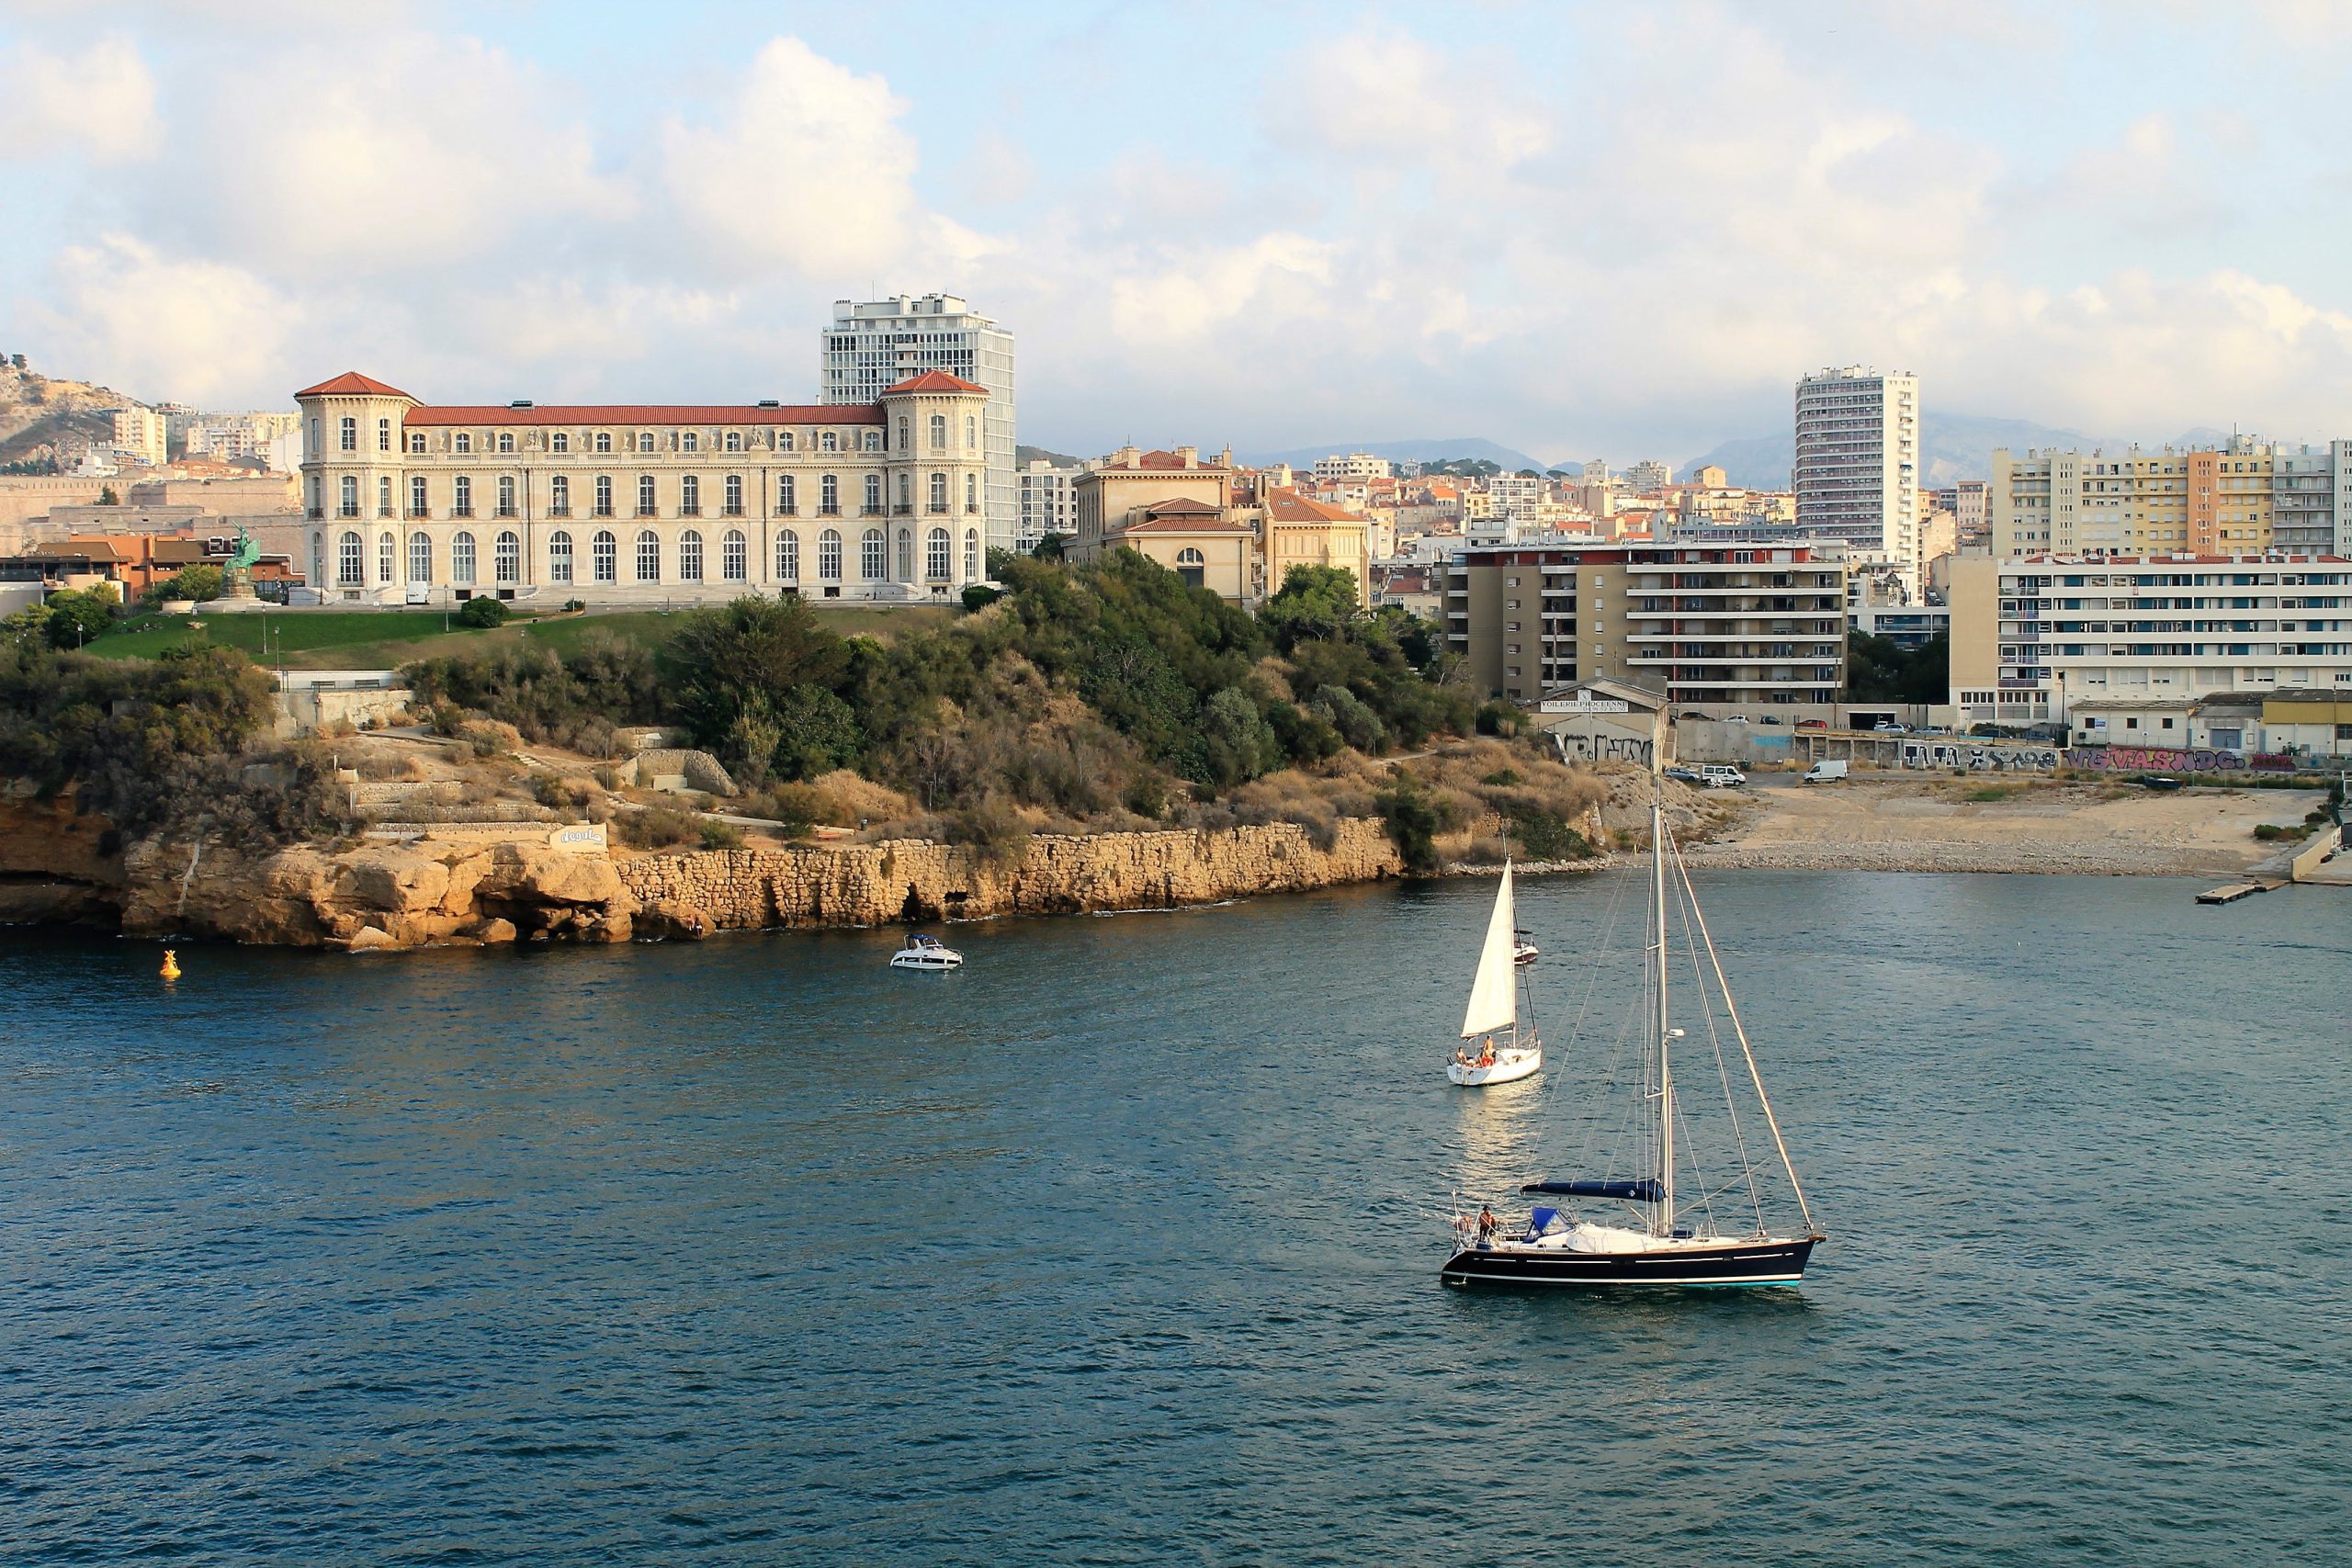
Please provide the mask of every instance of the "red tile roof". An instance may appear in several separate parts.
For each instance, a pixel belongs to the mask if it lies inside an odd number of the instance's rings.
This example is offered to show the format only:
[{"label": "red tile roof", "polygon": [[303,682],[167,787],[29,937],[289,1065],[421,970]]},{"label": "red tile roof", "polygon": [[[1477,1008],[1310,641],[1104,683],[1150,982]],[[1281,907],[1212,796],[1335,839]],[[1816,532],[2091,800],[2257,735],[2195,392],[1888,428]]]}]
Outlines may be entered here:
[{"label": "red tile roof", "polygon": [[295,393],[296,399],[317,396],[351,395],[371,395],[398,397],[415,401],[410,395],[397,389],[355,371],[350,371]]},{"label": "red tile roof", "polygon": [[421,405],[409,411],[403,420],[408,426],[682,425],[883,424],[884,415],[876,404],[843,404],[760,407],[748,405],[539,405],[518,408],[503,405]]},{"label": "red tile roof", "polygon": [[1148,517],[1111,528],[1107,532],[1112,536],[1151,533],[1179,535],[1226,535],[1247,536],[1254,532],[1245,525],[1219,518],[1187,515]]},{"label": "red tile roof", "polygon": [[1199,516],[1216,516],[1220,514],[1220,509],[1211,504],[1189,498],[1176,497],[1152,504],[1145,509],[1146,515],[1154,518],[1178,515]]},{"label": "red tile roof", "polygon": [[987,389],[934,368],[886,389],[883,395],[928,392],[967,392],[986,394]]},{"label": "red tile roof", "polygon": [[1277,487],[1269,490],[1265,504],[1272,520],[1280,523],[1301,522],[1340,522],[1363,523],[1365,519],[1340,507],[1328,504],[1301,496],[1294,490]]},{"label": "red tile roof", "polygon": [[1192,467],[1188,468],[1180,455],[1170,451],[1156,449],[1140,453],[1133,466],[1107,462],[1102,471],[1119,473],[1148,471],[1227,473],[1233,471],[1213,461],[1196,457]]}]

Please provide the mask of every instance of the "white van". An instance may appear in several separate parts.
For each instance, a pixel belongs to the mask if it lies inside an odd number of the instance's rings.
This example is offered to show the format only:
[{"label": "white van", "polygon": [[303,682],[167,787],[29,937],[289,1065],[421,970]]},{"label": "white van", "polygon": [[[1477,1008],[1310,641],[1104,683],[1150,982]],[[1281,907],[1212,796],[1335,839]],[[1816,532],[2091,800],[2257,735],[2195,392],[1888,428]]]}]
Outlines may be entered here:
[{"label": "white van", "polygon": [[1737,767],[1728,764],[1704,764],[1700,770],[1702,785],[1709,788],[1724,788],[1744,786],[1747,782],[1745,774]]},{"label": "white van", "polygon": [[1823,760],[1815,761],[1803,777],[1803,782],[1809,784],[1842,782],[1848,778],[1849,763],[1843,760]]}]

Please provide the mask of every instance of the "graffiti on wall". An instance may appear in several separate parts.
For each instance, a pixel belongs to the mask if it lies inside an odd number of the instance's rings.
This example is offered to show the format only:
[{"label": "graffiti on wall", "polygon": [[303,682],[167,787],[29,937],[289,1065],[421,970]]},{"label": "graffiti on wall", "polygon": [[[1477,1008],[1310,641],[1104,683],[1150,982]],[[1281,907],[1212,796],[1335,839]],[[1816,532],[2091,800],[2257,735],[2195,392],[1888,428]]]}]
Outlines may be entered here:
[{"label": "graffiti on wall", "polygon": [[1557,730],[1552,732],[1563,761],[1626,761],[1647,767],[1652,763],[1654,745],[1650,738],[1597,731],[1578,732]]},{"label": "graffiti on wall", "polygon": [[1998,772],[2053,770],[2062,764],[2064,753],[2054,746],[1980,743],[1962,740],[1922,739],[1903,742],[1902,767],[1913,769],[1955,769]]},{"label": "graffiti on wall", "polygon": [[2211,750],[2190,750],[2109,746],[2069,749],[2066,754],[2068,765],[2091,770],[2169,773],[2236,772],[2294,772],[2296,765],[2292,758],[2283,754]]}]

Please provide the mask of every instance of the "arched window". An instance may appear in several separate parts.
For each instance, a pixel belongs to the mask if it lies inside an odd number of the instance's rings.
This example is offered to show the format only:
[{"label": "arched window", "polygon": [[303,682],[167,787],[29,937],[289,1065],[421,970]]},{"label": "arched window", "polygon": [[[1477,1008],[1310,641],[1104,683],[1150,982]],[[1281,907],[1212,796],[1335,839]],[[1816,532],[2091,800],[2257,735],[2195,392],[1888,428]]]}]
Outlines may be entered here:
[{"label": "arched window", "polygon": [[976,416],[967,415],[966,419],[966,447],[967,451],[977,450],[978,446],[978,422]]},{"label": "arched window", "polygon": [[910,476],[902,470],[897,475],[898,484],[897,503],[901,513],[911,511],[910,485]]},{"label": "arched window", "polygon": [[776,436],[776,450],[791,453],[796,450],[796,439],[795,433],[789,430],[780,430]]},{"label": "arched window", "polygon": [[869,453],[880,453],[883,448],[883,434],[879,429],[868,429],[864,432],[862,445],[863,450]]},{"label": "arched window", "polygon": [[820,515],[839,515],[841,512],[838,476],[828,473],[820,477]]},{"label": "arched window", "polygon": [[964,570],[966,579],[972,581],[981,581],[981,553],[979,540],[980,536],[978,529],[967,529],[965,536],[965,560]]},{"label": "arched window", "polygon": [[881,475],[868,473],[864,479],[864,511],[865,515],[880,515],[883,509],[883,486]]},{"label": "arched window", "polygon": [[379,583],[390,583],[397,579],[397,544],[394,535],[390,532],[381,532],[379,536],[378,563],[378,575]]},{"label": "arched window", "polygon": [[690,453],[698,451],[698,433],[690,431],[682,434],[680,450]]},{"label": "arched window", "polygon": [[821,433],[820,440],[820,447],[822,452],[829,453],[836,452],[839,448],[837,433],[830,429]]},{"label": "arched window", "polygon": [[934,581],[947,579],[951,573],[951,537],[947,528],[935,526],[929,530],[926,541],[926,577]]},{"label": "arched window", "polygon": [[453,536],[451,550],[451,581],[457,585],[470,586],[476,581],[476,539],[469,531],[461,531]]},{"label": "arched window", "polygon": [[558,475],[549,479],[549,496],[548,515],[552,517],[565,517],[570,515],[569,478]]},{"label": "arched window", "polygon": [[520,548],[518,536],[513,530],[502,530],[494,540],[493,561],[494,581],[503,584],[514,584],[519,582]]},{"label": "arched window", "polygon": [[345,475],[340,479],[340,515],[346,517],[356,517],[360,515],[359,490],[357,477]]},{"label": "arched window", "polygon": [[687,475],[681,479],[680,514],[685,516],[696,516],[700,515],[698,476]]},{"label": "arched window", "polygon": [[786,516],[797,515],[797,488],[795,477],[787,474],[778,477],[777,487],[776,508],[779,514]]},{"label": "arched window", "polygon": [[824,581],[837,581],[842,577],[842,541],[838,530],[827,528],[820,534],[819,541],[819,577]]},{"label": "arched window", "polygon": [[703,537],[697,530],[688,529],[681,536],[679,556],[679,576],[683,581],[700,582],[703,579]]},{"label": "arched window", "polygon": [[611,475],[599,475],[594,479],[594,515],[601,517],[614,516],[614,484]]},{"label": "arched window", "polygon": [[548,578],[553,584],[570,584],[573,582],[574,562],[573,539],[567,530],[557,530],[548,536]]},{"label": "arched window", "polygon": [[1178,573],[1188,585],[1194,587],[1204,586],[1205,562],[1203,553],[1195,547],[1186,547],[1179,552],[1176,558]]},{"label": "arched window", "polygon": [[635,567],[636,580],[641,582],[654,582],[660,580],[660,547],[658,537],[650,529],[640,531],[637,536]]},{"label": "arched window", "polygon": [[357,532],[346,530],[339,536],[337,582],[343,586],[359,586],[363,581],[363,552],[361,536]]},{"label": "arched window", "polygon": [[910,450],[910,424],[906,416],[899,415],[897,422],[898,449],[902,453]]},{"label": "arched window", "polygon": [[965,489],[965,510],[967,513],[978,513],[978,504],[976,475],[967,474]]},{"label": "arched window", "polygon": [[913,577],[913,536],[910,528],[900,527],[897,536],[898,581],[911,581]]},{"label": "arched window", "polygon": [[412,518],[423,518],[429,513],[427,482],[424,475],[411,477],[409,509]]},{"label": "arched window", "polygon": [[[322,536],[314,532],[311,537],[311,579],[322,587],[325,582]],[[312,420],[312,434],[316,436],[318,421]]]},{"label": "arched window", "polygon": [[747,581],[747,551],[745,536],[741,530],[729,529],[722,536],[721,551],[721,576],[723,581],[740,582]]},{"label": "arched window", "polygon": [[931,447],[934,452],[946,450],[948,423],[945,414],[934,413],[930,416],[929,422]]},{"label": "arched window", "polygon": [[610,530],[600,530],[592,538],[592,567],[594,581],[600,583],[614,583],[616,580],[616,538]]},{"label": "arched window", "polygon": [[798,579],[799,560],[799,543],[796,531],[786,529],[779,533],[775,540],[775,578],[783,582],[797,582]]},{"label": "arched window", "polygon": [[432,544],[429,536],[422,530],[413,532],[409,537],[408,553],[408,575],[411,582],[421,584],[431,582],[434,577]]},{"label": "arched window", "polygon": [[743,440],[740,431],[729,431],[725,434],[724,449],[730,453],[741,452],[743,448]]},{"label": "arched window", "polygon": [[512,517],[516,515],[516,487],[514,476],[500,476],[498,482],[497,515],[503,517]]},{"label": "arched window", "polygon": [[947,513],[949,507],[947,476],[943,472],[933,472],[929,478],[928,512],[934,513]]},{"label": "arched window", "polygon": [[394,514],[393,484],[390,476],[379,476],[378,489],[378,513],[379,517],[390,517]]},{"label": "arched window", "polygon": [[452,516],[468,517],[472,516],[471,479],[469,476],[458,475],[453,480],[453,497]]},{"label": "arched window", "polygon": [[723,481],[723,515],[739,517],[744,515],[744,488],[742,476],[739,474],[729,474]]},{"label": "arched window", "polygon": [[882,530],[875,527],[865,530],[862,539],[861,558],[862,576],[868,581],[880,581],[886,574],[885,541]]},{"label": "arched window", "polygon": [[639,476],[636,514],[641,517],[656,516],[656,502],[655,480],[652,475]]}]

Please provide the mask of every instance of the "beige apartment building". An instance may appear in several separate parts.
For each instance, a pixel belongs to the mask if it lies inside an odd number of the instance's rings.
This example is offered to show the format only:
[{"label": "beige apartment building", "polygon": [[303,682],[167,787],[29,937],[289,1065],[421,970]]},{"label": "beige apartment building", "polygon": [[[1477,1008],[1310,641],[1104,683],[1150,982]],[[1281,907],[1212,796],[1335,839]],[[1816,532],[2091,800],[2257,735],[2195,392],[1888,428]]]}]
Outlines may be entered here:
[{"label": "beige apartment building", "polygon": [[1088,468],[1073,483],[1075,535],[1068,552],[1074,561],[1095,560],[1115,548],[1131,548],[1237,604],[1251,608],[1277,591],[1289,567],[1306,564],[1341,568],[1353,572],[1361,604],[1370,605],[1370,522],[1361,514],[1300,495],[1295,488],[1242,480],[1227,452],[1204,461],[1194,447],[1144,451],[1128,446]]},{"label": "beige apartment building", "polygon": [[2341,553],[2349,543],[2338,531],[2352,523],[2352,441],[2294,448],[2242,437],[2215,449],[2125,453],[1994,450],[1986,504],[1996,556],[2188,552],[2201,555],[2235,555],[2276,548]]},{"label": "beige apartment building", "polygon": [[1443,570],[1443,626],[1449,649],[1465,660],[1479,689],[1524,703],[1578,680],[1602,675],[1667,692],[1670,702],[1736,706],[1836,704],[1843,699],[1847,627],[1845,567],[1840,559],[1819,558],[1810,545],[1698,545],[1577,544],[1470,549],[1451,558]]},{"label": "beige apartment building", "polygon": [[607,604],[691,603],[779,590],[814,598],[896,602],[942,598],[984,578],[984,389],[939,370],[888,386],[874,401],[807,405],[429,405],[379,381],[351,372],[296,393],[306,440],[301,481],[309,539],[297,566],[328,599],[371,604],[438,604],[481,595]]},{"label": "beige apartment building", "polygon": [[2200,699],[2221,693],[2352,685],[2352,561],[2338,556],[2273,551],[2256,554],[1956,556],[1951,562],[1951,694],[1962,723],[2064,723],[2078,703]]}]

